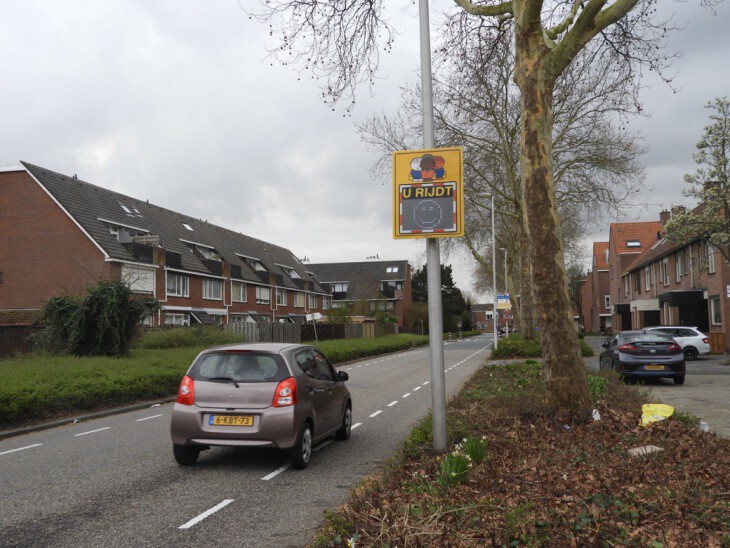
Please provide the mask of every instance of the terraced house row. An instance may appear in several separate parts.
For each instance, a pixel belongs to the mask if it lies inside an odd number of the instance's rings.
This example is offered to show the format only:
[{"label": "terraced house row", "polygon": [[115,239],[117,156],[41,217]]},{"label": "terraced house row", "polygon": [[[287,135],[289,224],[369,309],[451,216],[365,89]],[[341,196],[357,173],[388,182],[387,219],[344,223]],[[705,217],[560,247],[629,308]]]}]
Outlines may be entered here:
[{"label": "terraced house row", "polygon": [[[616,331],[660,325],[692,326],[707,334],[713,352],[724,353],[730,346],[730,331],[727,327],[730,310],[730,268],[718,249],[700,235],[686,244],[676,244],[667,239],[663,225],[671,218],[672,212],[662,211],[658,222],[611,223],[608,242],[595,242],[593,246],[593,268],[587,275],[582,288],[583,320],[586,331]],[[700,211],[701,205],[693,211]]]},{"label": "terraced house row", "polygon": [[127,281],[135,292],[156,297],[163,304],[160,312],[149,320],[150,325],[268,321],[293,321],[313,312],[324,312],[332,306],[332,297],[328,288],[319,283],[310,268],[285,248],[224,228],[21,161],[18,165],[0,167],[0,318],[31,318],[49,297],[63,293],[80,294],[93,280],[120,279]]}]

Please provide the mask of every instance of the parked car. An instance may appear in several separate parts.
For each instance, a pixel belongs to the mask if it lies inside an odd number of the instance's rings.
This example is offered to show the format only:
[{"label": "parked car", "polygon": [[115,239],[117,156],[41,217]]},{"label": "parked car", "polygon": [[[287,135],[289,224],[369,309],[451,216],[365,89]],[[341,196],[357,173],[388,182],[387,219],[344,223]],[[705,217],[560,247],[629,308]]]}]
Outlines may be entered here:
[{"label": "parked car", "polygon": [[205,350],[198,355],[182,380],[173,409],[170,427],[174,456],[179,465],[194,465],[201,451],[214,446],[243,447],[270,447],[288,451],[289,461],[294,468],[303,469],[309,465],[313,444],[332,436],[344,441],[350,437],[352,421],[352,397],[344,382],[348,380],[347,372],[336,371],[321,352],[307,345],[279,343],[257,343],[214,347]]},{"label": "parked car", "polygon": [[677,385],[684,384],[685,376],[685,360],[682,348],[671,336],[655,330],[643,330],[641,331],[622,331],[615,334],[607,341],[602,344],[604,350],[600,355],[600,369],[605,370],[613,370],[626,380],[642,377],[665,377],[672,378]]},{"label": "parked car", "polygon": [[707,336],[697,329],[697,327],[679,326],[657,326],[655,327],[648,327],[644,330],[651,331],[658,331],[669,334],[678,343],[682,346],[686,360],[694,360],[701,354],[707,354],[711,351]]}]

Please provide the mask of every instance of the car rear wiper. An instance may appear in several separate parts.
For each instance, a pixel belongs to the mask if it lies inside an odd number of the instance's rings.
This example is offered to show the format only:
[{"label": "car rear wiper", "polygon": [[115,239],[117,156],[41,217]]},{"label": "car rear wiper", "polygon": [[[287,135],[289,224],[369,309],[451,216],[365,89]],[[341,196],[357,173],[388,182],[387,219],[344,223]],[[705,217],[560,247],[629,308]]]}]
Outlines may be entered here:
[{"label": "car rear wiper", "polygon": [[231,377],[225,376],[220,376],[218,377],[212,377],[208,378],[209,381],[218,382],[229,382],[233,384],[237,387],[238,389],[239,385],[237,380]]}]

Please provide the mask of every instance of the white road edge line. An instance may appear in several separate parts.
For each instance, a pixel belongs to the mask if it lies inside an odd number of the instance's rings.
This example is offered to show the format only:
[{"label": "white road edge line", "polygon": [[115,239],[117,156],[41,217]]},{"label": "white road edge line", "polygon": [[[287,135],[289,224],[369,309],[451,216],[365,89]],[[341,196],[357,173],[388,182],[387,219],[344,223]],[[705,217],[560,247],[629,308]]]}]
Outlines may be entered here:
[{"label": "white road edge line", "polygon": [[404,398],[404,399],[410,396],[411,394],[409,391],[407,394],[406,392],[403,396],[402,394],[402,398]]},{"label": "white road edge line", "polygon": [[398,400],[395,400],[390,403],[386,405],[389,407],[391,407],[397,404],[398,402]]},{"label": "white road edge line", "polygon": [[382,410],[379,410],[369,415],[370,418],[373,418],[378,415],[382,413]]},{"label": "white road edge line", "polygon": [[419,390],[423,387],[420,386],[418,386],[413,389],[414,392]]},{"label": "white road edge line", "polygon": [[234,502],[234,499],[226,499],[220,503],[212,508],[203,513],[184,524],[179,527],[179,529],[188,529],[192,527],[201,521],[233,502]]},{"label": "white road edge line", "polygon": [[281,467],[260,479],[264,480],[262,481],[267,481],[274,478],[275,477],[290,468],[290,464],[286,464]]},{"label": "white road edge line", "polygon": [[140,422],[148,420],[155,418],[161,417],[164,415],[162,414],[159,414],[151,416],[142,418],[136,420],[136,422]]},{"label": "white road edge line", "polygon": [[351,426],[351,430],[353,430],[362,425],[362,423],[356,423]]},{"label": "white road edge line", "polygon": [[43,445],[42,443],[37,443],[39,444],[34,444],[32,445],[19,448],[6,451],[0,453],[0,455],[3,455],[32,448],[37,447]]},{"label": "white road edge line", "polygon": [[80,433],[75,435],[75,437],[83,436],[89,434],[95,433],[107,430],[108,430],[112,427],[103,427],[105,428],[101,428],[85,432]]}]

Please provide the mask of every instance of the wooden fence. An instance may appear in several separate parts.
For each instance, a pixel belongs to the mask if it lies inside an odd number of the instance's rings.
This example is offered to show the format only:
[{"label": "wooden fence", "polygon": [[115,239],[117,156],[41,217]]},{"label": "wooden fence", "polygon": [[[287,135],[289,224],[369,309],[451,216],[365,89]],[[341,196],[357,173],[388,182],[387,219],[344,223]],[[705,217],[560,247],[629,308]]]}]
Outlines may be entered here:
[{"label": "wooden fence", "polygon": [[299,323],[260,322],[262,323],[240,322],[227,324],[224,329],[243,335],[246,342],[276,342],[297,343],[301,342],[301,329]]}]

